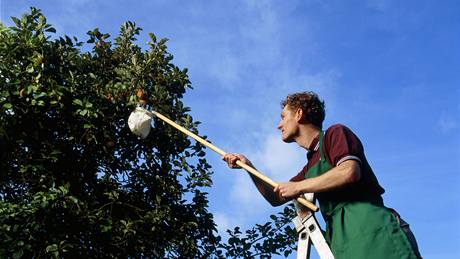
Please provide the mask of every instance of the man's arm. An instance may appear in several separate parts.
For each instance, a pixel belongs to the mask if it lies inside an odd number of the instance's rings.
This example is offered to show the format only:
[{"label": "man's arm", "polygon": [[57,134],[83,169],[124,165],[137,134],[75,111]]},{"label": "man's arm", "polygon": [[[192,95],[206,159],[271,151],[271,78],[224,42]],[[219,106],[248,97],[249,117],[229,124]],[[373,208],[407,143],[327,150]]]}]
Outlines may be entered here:
[{"label": "man's arm", "polygon": [[[284,198],[278,192],[274,192],[274,188],[270,185],[260,179],[252,174],[248,173],[255,185],[258,190],[267,201],[273,206],[278,206],[285,203],[289,200]],[[230,168],[240,168],[236,163],[237,159],[244,163],[254,168],[255,168],[249,160],[244,156],[240,154],[226,154],[223,158],[227,163]]]},{"label": "man's arm", "polygon": [[277,192],[275,192],[273,187],[260,179],[256,177],[252,174],[248,173],[250,176],[255,185],[264,198],[273,206],[279,206],[287,202],[289,200],[284,198]]},{"label": "man's arm", "polygon": [[361,172],[359,162],[352,160],[347,160],[336,166],[325,173],[317,177],[310,178],[297,182],[293,182],[281,183],[274,189],[282,198],[289,199],[295,198],[304,193],[317,193],[341,188],[358,181],[361,176]]}]

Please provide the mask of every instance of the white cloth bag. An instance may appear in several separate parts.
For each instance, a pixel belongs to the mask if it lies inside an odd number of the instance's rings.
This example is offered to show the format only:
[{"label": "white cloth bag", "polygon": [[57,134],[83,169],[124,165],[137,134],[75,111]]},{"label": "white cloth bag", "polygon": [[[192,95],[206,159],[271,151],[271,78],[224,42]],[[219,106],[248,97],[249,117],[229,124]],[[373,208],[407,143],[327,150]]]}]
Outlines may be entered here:
[{"label": "white cloth bag", "polygon": [[147,137],[151,129],[152,114],[148,111],[142,108],[138,107],[130,114],[130,115],[128,119],[128,125],[131,131],[136,135],[144,139]]}]

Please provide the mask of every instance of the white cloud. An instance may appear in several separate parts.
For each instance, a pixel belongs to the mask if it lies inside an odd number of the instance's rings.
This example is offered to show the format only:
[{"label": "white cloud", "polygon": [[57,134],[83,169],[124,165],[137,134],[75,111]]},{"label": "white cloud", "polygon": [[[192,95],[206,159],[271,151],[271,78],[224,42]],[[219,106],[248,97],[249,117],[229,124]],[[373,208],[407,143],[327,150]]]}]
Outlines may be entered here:
[{"label": "white cloud", "polygon": [[214,221],[217,225],[217,229],[220,234],[225,233],[225,231],[233,226],[233,223],[230,223],[230,218],[227,214],[220,212],[215,212],[213,213]]},{"label": "white cloud", "polygon": [[238,213],[244,215],[248,214],[252,214],[266,206],[265,202],[250,178],[245,172],[240,174],[236,174],[234,180],[233,184],[231,187],[229,200],[234,204],[238,204]]},{"label": "white cloud", "polygon": [[219,59],[215,59],[210,62],[209,68],[207,72],[210,76],[214,77],[214,79],[219,81],[221,86],[225,88],[230,89],[234,88],[236,85],[240,85],[241,75],[242,72],[241,65],[236,55],[232,53],[229,47],[223,47],[219,50]]},{"label": "white cloud", "polygon": [[265,168],[268,175],[276,181],[286,181],[298,173],[306,162],[305,150],[301,148],[295,143],[289,144],[282,142],[279,132],[278,134],[273,134],[267,135],[264,145],[256,156],[256,163],[261,165],[261,167]]}]

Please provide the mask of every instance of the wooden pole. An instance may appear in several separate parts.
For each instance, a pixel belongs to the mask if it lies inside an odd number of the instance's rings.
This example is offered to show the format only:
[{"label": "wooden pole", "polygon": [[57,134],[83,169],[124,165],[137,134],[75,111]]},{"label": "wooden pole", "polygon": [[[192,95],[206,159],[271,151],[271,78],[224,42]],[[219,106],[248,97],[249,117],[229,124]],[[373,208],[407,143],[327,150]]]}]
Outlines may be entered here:
[{"label": "wooden pole", "polygon": [[[152,113],[158,118],[162,120],[180,131],[196,140],[198,142],[209,148],[217,153],[222,156],[226,156],[226,152],[215,146],[202,138],[179,125],[165,116],[155,111],[149,111]],[[236,164],[250,173],[260,179],[274,188],[279,185],[278,184],[252,167],[244,163],[237,159]],[[307,207],[311,210],[317,212],[319,208],[309,201],[301,197],[298,197],[297,201]]]}]

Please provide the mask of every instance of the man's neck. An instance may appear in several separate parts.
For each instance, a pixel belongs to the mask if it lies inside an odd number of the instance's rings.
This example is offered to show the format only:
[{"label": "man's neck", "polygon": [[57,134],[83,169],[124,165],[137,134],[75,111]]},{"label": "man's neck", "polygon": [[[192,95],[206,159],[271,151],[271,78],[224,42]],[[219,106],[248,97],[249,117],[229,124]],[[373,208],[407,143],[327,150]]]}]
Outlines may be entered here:
[{"label": "man's neck", "polygon": [[295,140],[298,145],[306,149],[308,151],[310,147],[315,138],[317,138],[320,132],[320,129],[315,126],[311,124],[304,124],[299,126],[299,135],[297,136]]}]

